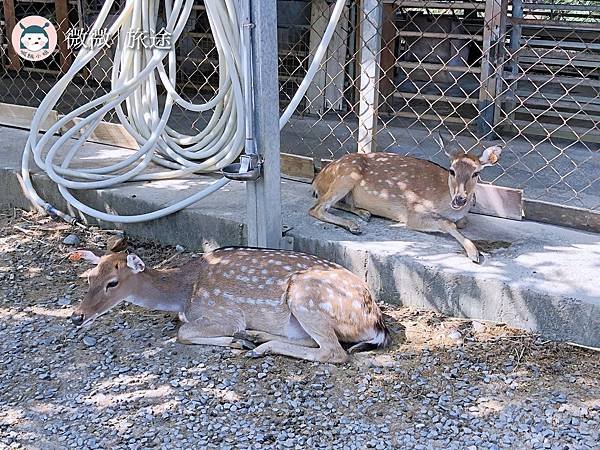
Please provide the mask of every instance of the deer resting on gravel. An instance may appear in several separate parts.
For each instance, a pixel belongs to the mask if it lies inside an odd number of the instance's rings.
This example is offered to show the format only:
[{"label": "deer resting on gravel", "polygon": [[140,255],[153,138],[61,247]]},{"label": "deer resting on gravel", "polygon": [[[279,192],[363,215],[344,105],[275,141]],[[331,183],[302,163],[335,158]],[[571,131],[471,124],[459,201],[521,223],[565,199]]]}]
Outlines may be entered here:
[{"label": "deer resting on gravel", "polygon": [[463,246],[469,258],[476,263],[480,263],[480,255],[475,245],[457,230],[466,226],[466,215],[475,202],[475,189],[482,169],[497,162],[503,148],[499,146],[488,147],[478,156],[460,149],[448,151],[448,144],[438,135],[439,144],[450,159],[450,166],[448,170],[434,163],[424,160],[392,153],[355,153],[346,155],[324,167],[314,180],[313,186],[317,202],[309,211],[310,215],[322,221],[338,225],[355,234],[361,234],[361,228],[355,221],[337,216],[329,211],[332,207],[348,211],[368,222],[372,214],[404,223],[408,228],[425,232],[442,232],[450,234]]},{"label": "deer resting on gravel", "polygon": [[311,255],[290,251],[247,248],[225,248],[199,256],[180,268],[159,270],[148,268],[139,256],[121,251],[108,253],[101,257],[88,250],[80,250],[71,254],[71,260],[83,259],[97,265],[87,273],[89,289],[84,299],[71,316],[72,323],[80,327],[91,325],[97,318],[124,301],[150,309],[178,313],[182,322],[177,337],[180,343],[223,346],[251,349],[250,356],[256,357],[267,354],[279,354],[312,361],[342,363],[349,357],[340,343],[350,344],[349,352],[384,347],[390,344],[391,337],[382,319],[382,314],[362,280],[341,266]]}]

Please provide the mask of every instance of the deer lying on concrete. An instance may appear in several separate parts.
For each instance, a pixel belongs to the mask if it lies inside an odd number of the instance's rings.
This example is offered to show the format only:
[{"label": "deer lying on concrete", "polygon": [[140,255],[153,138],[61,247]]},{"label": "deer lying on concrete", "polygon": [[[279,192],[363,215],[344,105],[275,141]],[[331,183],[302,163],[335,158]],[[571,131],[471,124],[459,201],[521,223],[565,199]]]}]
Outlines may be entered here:
[{"label": "deer lying on concrete", "polygon": [[314,180],[313,186],[317,202],[309,211],[310,215],[320,220],[341,226],[355,234],[361,234],[361,228],[355,221],[337,216],[329,212],[331,207],[351,212],[368,222],[372,214],[404,223],[411,229],[427,232],[445,232],[454,237],[464,248],[469,258],[476,263],[480,263],[480,255],[474,243],[463,236],[458,230],[466,225],[466,216],[475,201],[475,190],[481,169],[496,163],[502,151],[501,146],[493,146],[485,149],[480,156],[465,152],[461,149],[454,151],[447,151],[448,144],[439,136],[439,144],[451,160],[449,171],[429,161],[390,153],[348,154],[324,167]]},{"label": "deer lying on concrete", "polygon": [[124,301],[150,309],[178,313],[183,323],[178,330],[178,341],[182,343],[249,348],[254,347],[250,355],[278,354],[314,361],[341,363],[349,357],[340,343],[353,344],[349,352],[390,345],[391,337],[383,322],[381,312],[362,280],[341,266],[314,256],[297,252],[249,248],[224,248],[201,256],[180,268],[157,270],[147,267],[139,256],[122,251],[109,253],[101,257],[86,249],[71,253],[71,259],[85,259],[97,266],[88,272],[89,291],[70,319],[79,327],[90,325],[99,317]]}]

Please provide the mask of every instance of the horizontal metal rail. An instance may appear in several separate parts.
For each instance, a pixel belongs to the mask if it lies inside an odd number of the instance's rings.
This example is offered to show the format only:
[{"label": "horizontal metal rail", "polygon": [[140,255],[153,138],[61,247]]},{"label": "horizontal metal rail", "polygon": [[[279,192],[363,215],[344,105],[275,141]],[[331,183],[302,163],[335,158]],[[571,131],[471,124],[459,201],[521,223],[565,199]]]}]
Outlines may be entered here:
[{"label": "horizontal metal rail", "polygon": [[463,66],[449,66],[445,64],[411,62],[407,61],[397,61],[395,65],[398,67],[407,68],[418,69],[430,71],[446,71],[451,72],[472,73],[477,74],[481,73],[481,67]]}]

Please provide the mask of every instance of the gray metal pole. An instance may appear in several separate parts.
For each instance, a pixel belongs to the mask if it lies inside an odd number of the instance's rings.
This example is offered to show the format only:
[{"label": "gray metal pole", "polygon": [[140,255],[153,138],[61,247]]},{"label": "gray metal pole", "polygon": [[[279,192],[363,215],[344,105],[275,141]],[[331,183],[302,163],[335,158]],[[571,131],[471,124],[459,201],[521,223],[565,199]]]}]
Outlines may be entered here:
[{"label": "gray metal pole", "polygon": [[254,97],[254,135],[259,153],[263,159],[263,176],[256,181],[247,183],[247,219],[248,245],[261,247],[280,248],[282,233],[280,180],[280,144],[279,115],[278,56],[277,31],[277,7],[276,0],[262,0],[260,1],[251,1],[251,18],[254,25],[252,32],[252,58]]}]

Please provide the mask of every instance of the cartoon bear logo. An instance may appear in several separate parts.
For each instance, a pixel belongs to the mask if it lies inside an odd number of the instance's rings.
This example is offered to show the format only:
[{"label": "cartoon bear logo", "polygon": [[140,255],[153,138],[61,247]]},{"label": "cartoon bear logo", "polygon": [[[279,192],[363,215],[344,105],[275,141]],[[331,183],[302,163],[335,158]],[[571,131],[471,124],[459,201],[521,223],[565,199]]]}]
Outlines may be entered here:
[{"label": "cartoon bear logo", "polygon": [[19,21],[12,31],[11,40],[13,48],[18,55],[23,58],[30,61],[40,61],[50,56],[57,46],[57,34],[56,30],[49,20],[39,16],[28,16]]}]

